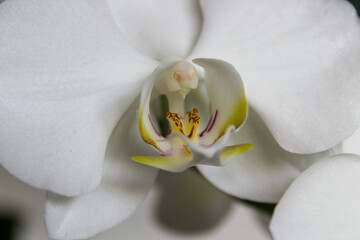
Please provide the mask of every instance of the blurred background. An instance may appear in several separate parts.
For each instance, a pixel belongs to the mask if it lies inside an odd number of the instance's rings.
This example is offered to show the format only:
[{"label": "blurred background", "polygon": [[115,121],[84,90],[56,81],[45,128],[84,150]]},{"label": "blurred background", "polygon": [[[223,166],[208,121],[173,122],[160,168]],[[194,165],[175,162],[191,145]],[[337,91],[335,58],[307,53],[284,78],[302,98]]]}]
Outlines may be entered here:
[{"label": "blurred background", "polygon": [[[115,227],[95,237],[96,240],[107,240],[122,239],[131,240],[146,239],[167,240],[172,239],[176,240],[185,239],[203,240],[228,239],[248,239],[267,240],[271,239],[268,227],[272,209],[272,205],[259,205],[235,199],[228,196],[215,188],[192,168],[180,174],[161,172],[158,177],[155,185],[150,192],[139,209],[127,220]],[[43,220],[45,196],[45,191],[35,189],[18,180],[0,167],[0,240],[44,240],[48,239],[46,234]]]}]

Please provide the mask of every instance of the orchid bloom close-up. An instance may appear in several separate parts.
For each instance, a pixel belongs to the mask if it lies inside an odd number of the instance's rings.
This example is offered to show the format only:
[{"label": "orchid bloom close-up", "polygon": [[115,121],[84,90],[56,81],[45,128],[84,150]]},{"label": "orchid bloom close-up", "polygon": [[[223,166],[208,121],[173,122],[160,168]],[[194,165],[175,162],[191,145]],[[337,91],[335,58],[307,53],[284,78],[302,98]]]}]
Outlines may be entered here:
[{"label": "orchid bloom close-up", "polygon": [[360,239],[360,225],[356,223],[359,212],[360,191],[355,185],[360,175],[359,139],[360,113],[360,21],[354,6],[346,0],[218,0],[130,1],[102,0],[68,1],[32,0],[6,0],[0,4],[0,165],[12,175],[34,187],[46,190],[45,225],[50,239],[87,239],[118,224],[127,218],[138,208],[152,186],[159,171],[182,172],[195,166],[206,179],[219,189],[234,197],[258,202],[278,203],[269,226],[274,239]]}]

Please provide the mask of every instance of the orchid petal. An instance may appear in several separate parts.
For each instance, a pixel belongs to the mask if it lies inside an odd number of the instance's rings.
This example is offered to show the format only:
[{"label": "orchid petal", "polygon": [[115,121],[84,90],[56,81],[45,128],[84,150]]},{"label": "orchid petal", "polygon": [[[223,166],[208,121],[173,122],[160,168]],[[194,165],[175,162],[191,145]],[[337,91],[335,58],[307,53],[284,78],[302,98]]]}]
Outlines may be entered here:
[{"label": "orchid petal", "polygon": [[142,141],[139,135],[136,121],[134,121],[136,114],[135,110],[138,106],[138,102],[135,102],[129,111],[124,115],[111,137],[106,151],[103,178],[98,188],[92,192],[81,196],[69,198],[54,194],[49,192],[47,198],[45,217],[49,237],[53,239],[87,239],[117,224],[125,219],[135,211],[145,197],[153,183],[157,174],[157,169],[136,163],[130,159],[133,154],[149,154],[149,149],[143,148]]},{"label": "orchid petal", "polygon": [[257,201],[277,203],[290,184],[299,174],[316,161],[331,154],[331,150],[315,154],[304,155],[290,153],[280,147],[264,124],[256,113],[250,107],[249,117],[243,128],[238,132],[232,135],[227,144],[238,144],[244,142],[249,142],[253,144],[253,148],[247,152],[232,160],[226,165],[222,167],[205,166],[199,165],[197,167],[206,178],[218,188],[236,197]]},{"label": "orchid petal", "polygon": [[170,66],[165,65],[156,69],[146,80],[143,86],[141,94],[139,110],[138,115],[138,126],[140,134],[144,142],[150,145],[159,152],[163,154],[167,154],[171,150],[171,146],[170,142],[166,139],[159,133],[155,127],[155,124],[152,119],[150,108],[150,103],[152,99],[157,97],[159,93],[153,93],[154,86],[157,81],[161,76]]},{"label": "orchid petal", "polygon": [[278,240],[289,239],[298,240],[307,239],[311,240],[324,239],[360,239],[360,225],[358,220],[360,217],[360,209],[359,205],[360,197],[360,190],[358,186],[360,179],[360,156],[349,154],[340,154],[328,158],[315,164],[298,177],[289,188],[277,206],[274,213],[270,226],[274,239]]},{"label": "orchid petal", "polygon": [[210,104],[210,115],[211,115],[208,126],[203,131],[200,135],[199,141],[200,145],[211,145],[219,138],[224,135],[228,127],[233,126],[238,129],[245,120],[247,113],[247,105],[243,83],[239,74],[232,65],[223,61],[215,59],[196,59],[192,61],[204,68],[204,79],[206,86]]},{"label": "orchid petal", "polygon": [[312,153],[325,150],[333,147],[349,136],[360,125],[360,115],[353,112],[360,112],[360,97],[359,93],[360,85],[360,69],[358,65],[360,61],[360,21],[353,6],[346,1],[309,0],[301,1],[294,0],[244,1],[232,0],[225,3],[221,1],[201,1],[204,19],[201,36],[190,57],[192,58],[204,56],[221,59],[234,64],[245,82],[248,100],[263,120],[281,146],[289,151],[299,153]]},{"label": "orchid petal", "polygon": [[72,196],[90,191],[96,187],[100,181],[105,150],[111,132],[123,113],[138,94],[143,79],[156,66],[154,61],[140,55],[128,45],[124,36],[119,32],[110,15],[107,6],[101,1],[79,1],[73,2],[32,0],[33,1],[5,1],[0,6],[0,112],[0,164],[11,173],[31,185],[65,195]]},{"label": "orchid petal", "polygon": [[189,0],[174,0],[170,1],[164,0],[150,1],[134,0],[128,1],[108,0],[115,21],[119,28],[127,37],[140,51],[145,53],[153,58],[160,60],[167,58],[184,58],[189,53],[196,41],[200,32],[201,26],[200,8],[197,1]]}]

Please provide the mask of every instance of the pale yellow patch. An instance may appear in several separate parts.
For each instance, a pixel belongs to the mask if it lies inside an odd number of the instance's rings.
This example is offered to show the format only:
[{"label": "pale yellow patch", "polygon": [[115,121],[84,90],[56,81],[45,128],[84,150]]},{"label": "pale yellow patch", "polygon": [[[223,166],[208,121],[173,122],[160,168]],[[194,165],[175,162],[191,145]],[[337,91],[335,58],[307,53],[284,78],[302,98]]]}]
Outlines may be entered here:
[{"label": "pale yellow patch", "polygon": [[[183,171],[188,168],[190,163],[194,156],[193,154],[185,143],[184,141],[178,141],[176,145],[177,145],[178,148],[174,150],[175,153],[171,155],[159,156],[133,156],[131,159],[137,162],[144,164],[161,169],[172,172],[178,172]],[[180,140],[180,138],[178,137],[174,137],[174,139]]]},{"label": "pale yellow patch", "polygon": [[232,108],[233,109],[226,117],[221,123],[221,125],[216,129],[217,133],[214,138],[215,141],[225,134],[226,131],[229,126],[234,125],[236,129],[237,128],[243,123],[246,117],[247,111],[247,103],[245,95],[245,93],[241,93],[240,96],[235,102]]},{"label": "pale yellow patch", "polygon": [[229,161],[234,158],[238,156],[251,149],[254,146],[251,144],[240,144],[242,145],[237,145],[225,147],[221,152],[220,155],[221,164],[224,165]]},{"label": "pale yellow patch", "polygon": [[143,108],[141,105],[139,111],[138,124],[139,132],[144,142],[150,145],[156,150],[161,153],[163,153],[163,152],[156,142],[152,139],[154,139],[153,133],[152,135],[149,131],[147,131],[143,121]]}]

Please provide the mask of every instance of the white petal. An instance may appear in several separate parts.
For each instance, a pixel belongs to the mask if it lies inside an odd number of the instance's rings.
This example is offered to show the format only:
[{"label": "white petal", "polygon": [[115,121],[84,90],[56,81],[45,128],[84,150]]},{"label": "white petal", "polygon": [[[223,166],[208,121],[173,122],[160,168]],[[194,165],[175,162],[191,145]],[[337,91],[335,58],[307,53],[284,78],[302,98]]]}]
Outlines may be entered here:
[{"label": "white petal", "polygon": [[360,179],[360,155],[343,154],[331,157],[315,164],[297,178],[287,191],[279,203],[274,213],[270,226],[274,239],[279,240],[286,239],[301,240],[305,239],[310,240],[323,240],[342,239],[347,240],[360,239],[360,209],[359,205],[360,197],[360,189],[358,186]]},{"label": "white petal", "polygon": [[138,94],[144,77],[154,69],[154,62],[141,56],[127,44],[124,37],[118,30],[102,1],[77,1],[70,4],[66,2],[35,0],[31,1],[6,1],[0,5],[0,112],[0,163],[11,173],[31,185],[65,195],[77,195],[94,189],[100,181],[105,150],[110,134],[122,114]]},{"label": "white petal", "polygon": [[131,109],[125,114],[110,139],[106,153],[103,178],[98,188],[88,194],[76,197],[69,198],[50,193],[47,194],[47,200],[45,218],[49,237],[53,239],[87,239],[107,229],[112,227],[125,219],[133,213],[144,198],[155,180],[157,169],[140,164],[131,160],[131,156],[135,154],[149,154],[148,151],[153,149],[145,148],[139,135],[136,121],[134,121],[136,114],[135,110],[139,105],[138,101],[133,104]]},{"label": "white petal", "polygon": [[236,158],[232,160],[226,165],[222,167],[204,166],[198,166],[198,168],[208,180],[220,189],[234,196],[241,198],[264,202],[270,202],[274,203],[278,202],[281,197],[291,183],[300,173],[317,160],[329,155],[330,151],[323,152],[316,154],[303,155],[290,153],[280,147],[264,124],[254,111],[250,109],[248,120],[242,129],[231,137],[228,144],[234,144],[249,143],[253,144],[253,148]]},{"label": "white petal", "polygon": [[353,114],[360,111],[360,83],[359,79],[360,71],[358,64],[360,60],[360,22],[355,10],[348,1],[306,0],[300,2],[296,0],[242,1],[232,0],[225,3],[218,1],[203,1],[201,5],[203,10],[204,22],[201,36],[191,57],[205,57],[222,59],[234,65],[241,75],[245,85],[248,101],[252,104],[282,147],[292,152],[303,153],[312,153],[328,149],[334,146],[350,135],[360,125],[360,114]]},{"label": "white petal", "polygon": [[197,1],[189,0],[174,0],[170,1],[164,0],[150,1],[134,0],[128,1],[108,0],[115,21],[119,28],[136,47],[141,51],[156,59],[163,60],[167,58],[184,58],[192,48],[196,41],[200,32],[201,22],[200,8]]},{"label": "white petal", "polygon": [[152,98],[156,98],[159,94],[153,93],[153,88],[157,80],[160,78],[161,74],[169,68],[169,66],[165,65],[158,68],[154,71],[151,74],[146,80],[143,85],[141,93],[139,110],[138,115],[138,123],[140,134],[143,139],[144,143],[150,144],[155,149],[165,155],[171,148],[170,142],[161,135],[155,127],[156,122],[153,119],[151,115],[150,106]]},{"label": "white petal", "polygon": [[201,59],[196,59],[192,61],[204,68],[204,79],[208,95],[210,107],[210,117],[208,126],[200,133],[199,144],[209,145],[213,144],[217,139],[223,135],[230,126],[237,128],[241,126],[245,121],[247,114],[247,105],[244,86],[240,75],[232,65],[223,61],[215,59]]}]

